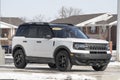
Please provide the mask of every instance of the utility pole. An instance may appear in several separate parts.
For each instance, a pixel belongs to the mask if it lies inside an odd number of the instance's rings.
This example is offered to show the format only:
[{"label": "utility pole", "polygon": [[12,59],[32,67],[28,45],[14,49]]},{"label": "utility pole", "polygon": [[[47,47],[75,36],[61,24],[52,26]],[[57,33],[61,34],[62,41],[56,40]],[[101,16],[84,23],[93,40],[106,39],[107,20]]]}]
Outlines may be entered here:
[{"label": "utility pole", "polygon": [[117,47],[117,61],[120,61],[120,0],[117,0],[117,4],[118,2],[117,7],[117,12],[118,16],[117,21],[117,45],[116,43]]},{"label": "utility pole", "polygon": [[[0,1],[0,40],[1,38],[1,0]],[[0,42],[0,52],[2,50],[1,45],[1,39]]]},{"label": "utility pole", "polygon": [[[5,53],[3,49],[1,47],[1,39],[0,41],[0,65],[6,64],[5,63]],[[1,25],[1,0],[0,1],[0,39],[1,37],[1,28],[2,30]]]},{"label": "utility pole", "polygon": [[[1,37],[1,0],[0,1],[0,39]],[[1,40],[0,43],[1,45]]]}]

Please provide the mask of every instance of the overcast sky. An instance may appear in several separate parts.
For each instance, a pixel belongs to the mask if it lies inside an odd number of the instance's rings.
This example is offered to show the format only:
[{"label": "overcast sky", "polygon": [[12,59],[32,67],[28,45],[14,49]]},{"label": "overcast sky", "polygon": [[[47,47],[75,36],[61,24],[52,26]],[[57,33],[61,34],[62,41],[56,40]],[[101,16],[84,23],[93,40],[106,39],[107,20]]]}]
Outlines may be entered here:
[{"label": "overcast sky", "polygon": [[117,0],[1,0],[1,12],[2,16],[11,17],[11,16],[14,17],[14,16],[17,17],[26,17],[31,18],[37,15],[41,14],[48,18],[54,19],[57,15],[58,17],[58,12],[59,10],[62,6],[69,7],[77,8],[82,10],[82,13],[86,14],[87,12],[87,14],[96,13],[107,13],[105,12],[112,13],[117,13]]}]

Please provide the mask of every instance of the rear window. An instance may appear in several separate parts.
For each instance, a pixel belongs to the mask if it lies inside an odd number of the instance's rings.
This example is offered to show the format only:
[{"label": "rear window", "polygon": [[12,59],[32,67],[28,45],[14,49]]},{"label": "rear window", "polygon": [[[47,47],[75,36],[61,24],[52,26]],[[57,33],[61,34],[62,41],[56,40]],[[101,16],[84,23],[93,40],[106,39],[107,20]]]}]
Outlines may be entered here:
[{"label": "rear window", "polygon": [[37,34],[38,28],[35,26],[30,26],[28,33],[29,34],[25,37],[32,38],[37,38]]}]

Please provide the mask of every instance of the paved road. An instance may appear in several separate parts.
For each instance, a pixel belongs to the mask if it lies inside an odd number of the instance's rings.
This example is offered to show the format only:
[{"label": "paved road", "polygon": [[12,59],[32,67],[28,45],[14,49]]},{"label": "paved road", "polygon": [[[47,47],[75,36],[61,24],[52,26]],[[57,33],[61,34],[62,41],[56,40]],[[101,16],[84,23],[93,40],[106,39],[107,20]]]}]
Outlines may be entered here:
[{"label": "paved road", "polygon": [[[40,74],[51,75],[61,74],[65,75],[69,75],[69,76],[73,75],[77,75],[81,76],[83,75],[91,77],[95,80],[120,80],[120,65],[119,67],[117,66],[113,66],[115,67],[110,66],[104,71],[97,72],[95,71],[90,67],[86,66],[87,67],[83,66],[73,66],[72,70],[68,72],[61,72],[55,69],[50,69],[47,65],[41,64],[31,64],[27,65],[26,69],[16,69],[13,64],[9,64],[1,66],[0,67],[0,78],[1,80],[1,76],[5,75],[5,78],[9,78],[8,75],[10,76],[8,73],[13,74],[13,73],[16,74],[20,75],[25,74],[28,76],[31,76],[31,74],[34,75],[32,74],[37,74],[36,77],[39,75],[40,77]],[[24,75],[22,76],[20,77],[22,77],[26,76]],[[62,76],[57,75],[60,77]],[[84,80],[83,78],[82,80]],[[88,80],[87,78],[86,80]],[[91,80],[90,78],[89,80]],[[7,76],[6,74],[7,73]]]}]

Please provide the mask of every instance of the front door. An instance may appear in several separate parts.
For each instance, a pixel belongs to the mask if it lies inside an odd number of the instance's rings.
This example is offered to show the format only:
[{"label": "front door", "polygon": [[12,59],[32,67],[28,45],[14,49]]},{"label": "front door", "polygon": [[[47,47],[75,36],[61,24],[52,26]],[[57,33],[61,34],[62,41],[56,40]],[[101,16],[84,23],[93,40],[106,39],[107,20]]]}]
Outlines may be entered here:
[{"label": "front door", "polygon": [[54,40],[50,39],[41,38],[37,40],[36,48],[37,48],[36,52],[36,56],[39,57],[44,57],[48,58],[46,57],[52,58],[53,54],[53,41]]}]

